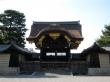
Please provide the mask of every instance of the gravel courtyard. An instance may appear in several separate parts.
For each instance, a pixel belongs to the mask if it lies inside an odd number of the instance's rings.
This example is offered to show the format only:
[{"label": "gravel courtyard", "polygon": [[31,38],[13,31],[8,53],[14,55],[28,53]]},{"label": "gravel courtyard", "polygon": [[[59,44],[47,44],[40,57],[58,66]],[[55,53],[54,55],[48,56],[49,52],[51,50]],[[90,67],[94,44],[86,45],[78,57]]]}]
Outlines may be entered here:
[{"label": "gravel courtyard", "polygon": [[63,76],[65,77],[53,78],[0,78],[0,82],[110,82],[110,77],[96,77],[98,76],[94,77],[90,77],[86,76],[88,77],[82,76],[74,76],[76,77],[68,76]]},{"label": "gravel courtyard", "polygon": [[0,78],[0,82],[110,82],[110,76],[79,76],[67,75],[63,75],[55,74],[47,73],[44,75],[33,75],[35,74],[31,75],[24,75],[9,77],[10,76],[5,77],[7,76],[1,76]]}]

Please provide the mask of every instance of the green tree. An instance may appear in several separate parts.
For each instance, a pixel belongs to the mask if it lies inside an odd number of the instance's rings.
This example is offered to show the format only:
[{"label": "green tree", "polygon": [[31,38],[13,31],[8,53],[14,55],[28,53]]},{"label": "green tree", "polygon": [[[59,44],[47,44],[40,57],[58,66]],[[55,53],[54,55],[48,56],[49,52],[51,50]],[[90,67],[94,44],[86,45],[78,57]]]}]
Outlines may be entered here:
[{"label": "green tree", "polygon": [[5,30],[5,27],[0,26],[0,43],[4,43],[5,41],[6,36],[7,34]]},{"label": "green tree", "polygon": [[110,25],[105,25],[104,30],[103,29],[102,34],[99,39],[96,40],[97,43],[101,46],[105,46],[110,45]]},{"label": "green tree", "polygon": [[10,43],[12,41],[16,43],[18,45],[22,47],[24,47],[25,43],[25,38],[24,40],[26,30],[27,30],[25,27],[25,19],[26,21],[25,16],[24,14],[19,12],[20,11],[10,10],[5,10],[4,13],[0,14],[0,24],[1,22],[0,31],[0,35],[1,33],[0,37],[2,37],[0,41],[2,43]]}]

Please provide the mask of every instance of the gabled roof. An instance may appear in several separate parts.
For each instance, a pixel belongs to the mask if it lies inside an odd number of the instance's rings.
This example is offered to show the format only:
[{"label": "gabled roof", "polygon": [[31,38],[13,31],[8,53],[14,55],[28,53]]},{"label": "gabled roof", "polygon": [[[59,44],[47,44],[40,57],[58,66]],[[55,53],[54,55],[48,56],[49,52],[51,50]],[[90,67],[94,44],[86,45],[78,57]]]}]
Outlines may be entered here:
[{"label": "gabled roof", "polygon": [[17,45],[13,43],[9,44],[0,44],[0,53],[15,52],[19,53],[23,55],[29,55],[36,54],[38,53],[32,52],[31,52],[25,49],[20,47]]},{"label": "gabled roof", "polygon": [[48,30],[48,32],[52,30],[56,30],[63,31],[68,34],[73,38],[77,38],[78,39],[83,40],[81,28],[81,23],[80,25],[79,21],[67,21],[65,22],[33,22],[32,27],[31,25],[31,29],[30,36],[26,39],[29,41],[33,40],[33,39],[38,37],[35,37],[41,34],[39,33],[41,33]]},{"label": "gabled roof", "polygon": [[109,53],[110,55],[110,51],[106,50],[98,45],[97,43],[94,43],[92,46],[86,49],[81,53],[84,54],[88,54],[93,52],[94,53]]}]

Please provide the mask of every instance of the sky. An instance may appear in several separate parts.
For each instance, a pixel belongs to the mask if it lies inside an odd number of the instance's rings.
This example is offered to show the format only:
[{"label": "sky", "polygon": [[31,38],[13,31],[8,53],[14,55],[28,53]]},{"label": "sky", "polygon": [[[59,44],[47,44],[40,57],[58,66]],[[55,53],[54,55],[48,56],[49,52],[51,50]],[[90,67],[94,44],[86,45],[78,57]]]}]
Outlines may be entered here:
[{"label": "sky", "polygon": [[[28,37],[30,32],[31,26],[33,21],[79,21],[80,19],[80,23],[82,26],[82,34],[84,38],[84,39],[79,46],[77,50],[73,50],[70,52],[81,52],[82,50],[87,48],[91,46],[95,41],[102,33],[100,32],[104,29],[104,25],[109,24],[110,24],[110,0],[0,0],[0,13],[2,13],[5,11],[3,10],[11,9],[16,10],[25,14],[26,18],[26,28],[29,30],[26,33],[26,37]],[[27,41],[26,43],[26,47],[29,48],[34,48],[36,46],[33,44],[29,44]]]}]

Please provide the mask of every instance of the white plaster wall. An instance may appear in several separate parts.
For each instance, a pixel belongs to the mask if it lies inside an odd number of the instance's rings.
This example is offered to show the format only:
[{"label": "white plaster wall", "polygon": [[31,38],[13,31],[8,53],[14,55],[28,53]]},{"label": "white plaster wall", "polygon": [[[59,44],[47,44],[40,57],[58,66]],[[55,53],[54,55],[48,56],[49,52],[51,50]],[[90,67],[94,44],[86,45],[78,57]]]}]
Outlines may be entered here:
[{"label": "white plaster wall", "polygon": [[19,68],[10,68],[9,66],[10,54],[0,54],[0,75],[1,75],[14,74],[18,72],[19,70]]},{"label": "white plaster wall", "polygon": [[110,66],[109,61],[110,63],[109,58],[109,54],[99,54],[100,67],[103,68],[110,68]]},{"label": "white plaster wall", "polygon": [[100,53],[98,54],[99,56],[100,68],[88,68],[88,75],[110,75],[110,63],[108,62],[110,62],[109,58],[109,54],[104,54]]},{"label": "white plaster wall", "polygon": [[0,54],[0,69],[8,67],[9,64],[10,54]]}]

